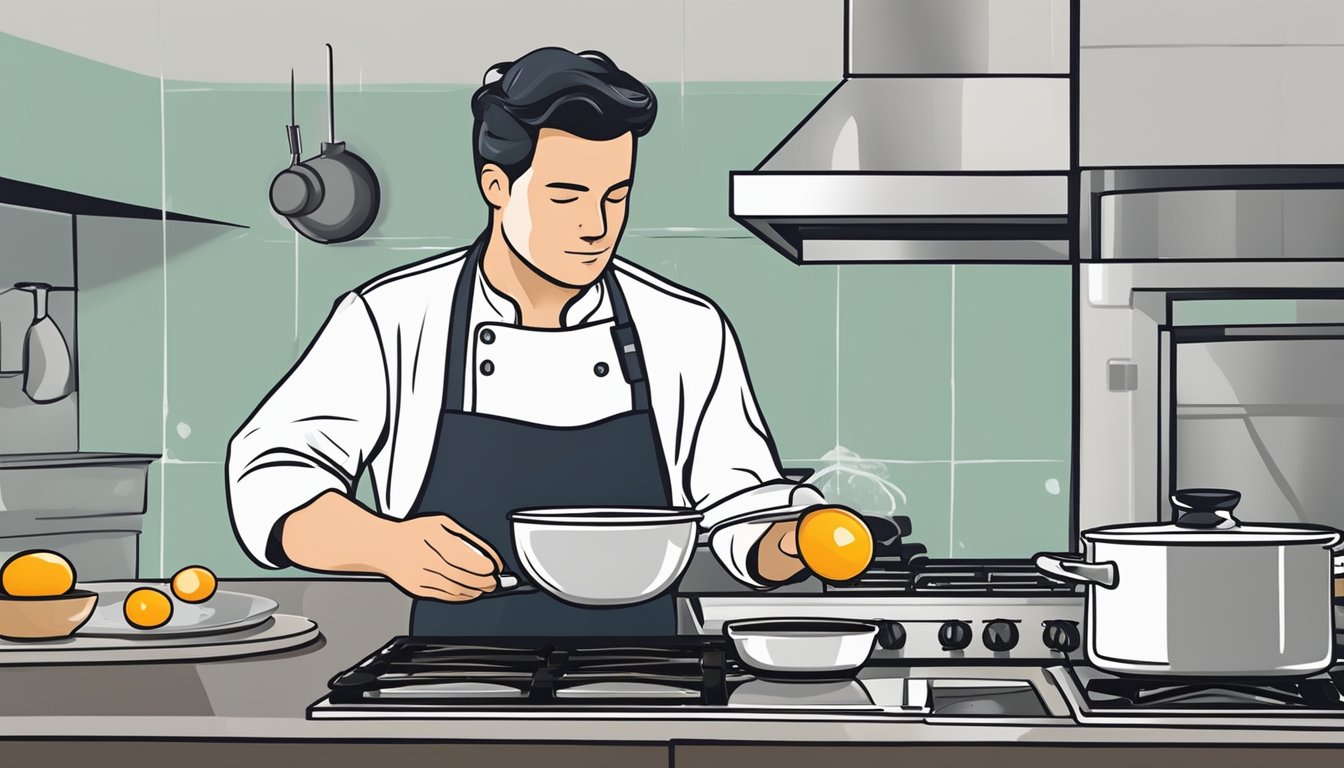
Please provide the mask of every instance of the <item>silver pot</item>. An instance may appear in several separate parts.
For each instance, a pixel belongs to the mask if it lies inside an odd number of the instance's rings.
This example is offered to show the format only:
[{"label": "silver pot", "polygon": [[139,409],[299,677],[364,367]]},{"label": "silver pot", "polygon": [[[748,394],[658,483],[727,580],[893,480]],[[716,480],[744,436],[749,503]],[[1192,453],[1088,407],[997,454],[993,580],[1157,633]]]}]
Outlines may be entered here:
[{"label": "silver pot", "polygon": [[1081,560],[1050,554],[1036,555],[1036,567],[1050,576],[1087,585],[1085,632],[1088,663],[1111,673],[1152,676],[1308,676],[1328,669],[1334,662],[1333,559],[1344,533],[1324,526],[1241,524],[1232,514],[1241,494],[1223,489],[1192,489],[1175,492],[1171,500],[1183,513],[1174,524],[1139,524],[1101,527],[1082,532],[1086,556]]}]

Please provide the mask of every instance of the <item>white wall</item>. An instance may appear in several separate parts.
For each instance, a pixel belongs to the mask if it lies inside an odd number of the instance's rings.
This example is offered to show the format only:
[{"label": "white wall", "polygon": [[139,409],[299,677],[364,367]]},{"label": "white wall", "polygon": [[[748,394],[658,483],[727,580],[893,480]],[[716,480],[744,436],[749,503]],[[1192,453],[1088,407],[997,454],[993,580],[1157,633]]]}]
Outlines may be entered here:
[{"label": "white wall", "polygon": [[336,50],[336,80],[343,83],[478,83],[487,64],[513,58],[542,45],[558,45],[575,49],[598,48],[641,79],[653,82],[720,80],[809,81],[840,79],[843,53],[843,0],[377,0],[4,0],[0,5],[0,31],[144,74],[176,80],[243,83],[287,81],[292,66],[299,82],[322,83],[326,75],[324,43],[330,42]]}]

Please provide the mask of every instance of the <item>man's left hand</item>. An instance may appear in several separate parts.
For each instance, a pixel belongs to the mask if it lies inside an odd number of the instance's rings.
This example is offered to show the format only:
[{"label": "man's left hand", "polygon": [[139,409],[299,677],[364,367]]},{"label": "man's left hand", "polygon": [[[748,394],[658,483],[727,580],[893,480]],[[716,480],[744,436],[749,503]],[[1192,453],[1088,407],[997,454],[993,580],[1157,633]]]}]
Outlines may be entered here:
[{"label": "man's left hand", "polygon": [[799,554],[797,539],[797,530],[798,522],[793,520],[775,523],[768,528],[757,544],[757,563],[758,575],[766,582],[779,583],[789,580],[805,568]]}]

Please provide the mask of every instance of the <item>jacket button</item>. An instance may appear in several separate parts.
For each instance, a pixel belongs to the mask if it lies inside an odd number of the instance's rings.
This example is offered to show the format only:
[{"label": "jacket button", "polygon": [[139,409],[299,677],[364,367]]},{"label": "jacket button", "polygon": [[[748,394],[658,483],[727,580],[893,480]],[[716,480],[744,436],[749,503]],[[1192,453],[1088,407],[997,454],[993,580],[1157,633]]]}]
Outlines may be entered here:
[{"label": "jacket button", "polygon": [[603,362],[598,362],[594,367],[594,373],[599,377],[605,377],[609,371],[609,367],[607,363]]},{"label": "jacket button", "polygon": [[491,344],[495,339],[495,335],[494,330],[487,328],[481,330],[479,336],[482,343]]},{"label": "jacket button", "polygon": [[479,367],[481,374],[487,376],[491,375],[494,371],[495,367],[492,361],[487,359],[487,360],[482,361]]}]

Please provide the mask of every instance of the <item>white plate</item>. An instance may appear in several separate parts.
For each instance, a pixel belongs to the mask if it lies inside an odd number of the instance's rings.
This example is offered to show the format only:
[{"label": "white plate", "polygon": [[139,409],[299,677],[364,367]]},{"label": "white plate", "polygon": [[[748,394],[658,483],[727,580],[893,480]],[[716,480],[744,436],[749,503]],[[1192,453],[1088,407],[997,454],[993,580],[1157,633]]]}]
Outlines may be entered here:
[{"label": "white plate", "polygon": [[[278,606],[276,602],[267,598],[243,593],[219,591],[204,603],[193,604],[184,602],[173,596],[169,584],[153,582],[94,582],[78,584],[78,587],[99,593],[98,603],[87,623],[77,631],[75,635],[109,637],[143,637],[188,635],[235,631],[262,623],[274,613]],[[125,619],[122,606],[127,595],[133,590],[142,587],[152,587],[169,596],[173,606],[173,613],[168,623],[156,629],[140,629],[129,624]]]}]

